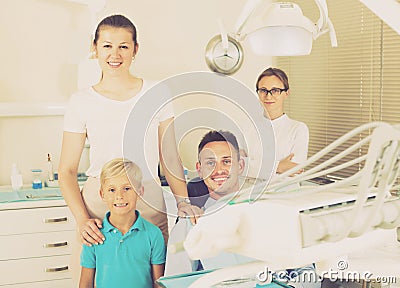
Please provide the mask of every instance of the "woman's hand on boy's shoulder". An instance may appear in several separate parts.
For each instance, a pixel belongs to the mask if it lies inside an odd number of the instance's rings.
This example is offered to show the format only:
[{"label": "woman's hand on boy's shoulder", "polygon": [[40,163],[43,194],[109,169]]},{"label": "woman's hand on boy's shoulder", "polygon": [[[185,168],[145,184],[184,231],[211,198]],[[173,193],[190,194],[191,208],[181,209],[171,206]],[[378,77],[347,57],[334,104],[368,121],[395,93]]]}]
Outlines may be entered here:
[{"label": "woman's hand on boy's shoulder", "polygon": [[80,223],[77,228],[78,228],[78,232],[82,243],[88,246],[103,244],[103,243],[105,239],[104,235],[100,232],[99,228],[102,228],[102,221],[99,219],[86,219],[86,220]]}]

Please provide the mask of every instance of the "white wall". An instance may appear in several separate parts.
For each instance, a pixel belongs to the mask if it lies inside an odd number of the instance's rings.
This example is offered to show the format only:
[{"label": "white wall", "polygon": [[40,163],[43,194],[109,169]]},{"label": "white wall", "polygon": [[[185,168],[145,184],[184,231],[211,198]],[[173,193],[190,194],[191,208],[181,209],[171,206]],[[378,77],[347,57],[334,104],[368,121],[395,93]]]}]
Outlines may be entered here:
[{"label": "white wall", "polygon": [[[0,12],[0,25],[2,65],[0,72],[0,104],[9,102],[18,103],[66,102],[70,94],[77,89],[77,76],[78,64],[89,53],[90,35],[94,28],[88,9],[83,5],[62,0],[3,0]],[[105,9],[97,14],[97,21],[110,14],[121,13],[133,20],[138,30],[139,52],[134,64],[134,74],[141,77],[158,80],[178,74],[191,71],[208,71],[204,58],[204,50],[208,40],[218,33],[217,18],[221,16],[228,31],[231,31],[246,0],[204,0],[200,1],[186,0],[172,0],[166,1],[156,0],[108,0]],[[0,185],[10,184],[10,172],[11,164],[16,162],[21,170],[25,184],[30,182],[30,168],[45,168],[47,152],[53,154],[55,169],[58,164],[62,135],[62,116],[48,116],[44,117],[0,117]],[[271,64],[271,58],[254,56],[245,44],[245,58],[242,69],[232,76],[253,89],[256,77],[265,67]]]}]

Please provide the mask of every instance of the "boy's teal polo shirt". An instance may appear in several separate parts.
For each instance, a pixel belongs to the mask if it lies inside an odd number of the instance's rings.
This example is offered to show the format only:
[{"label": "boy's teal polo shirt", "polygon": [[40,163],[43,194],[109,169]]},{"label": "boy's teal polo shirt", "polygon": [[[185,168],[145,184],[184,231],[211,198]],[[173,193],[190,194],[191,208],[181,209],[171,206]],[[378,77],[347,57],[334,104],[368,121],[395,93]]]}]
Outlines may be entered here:
[{"label": "boy's teal polo shirt", "polygon": [[129,231],[124,236],[120,231],[110,224],[109,219],[110,212],[107,212],[106,216],[103,221],[103,226],[100,230],[105,237],[104,243],[100,245],[93,245],[90,247],[83,245],[83,249],[81,255],[81,266],[96,269],[96,288],[105,288],[115,287],[122,288],[128,287],[141,288],[146,288],[153,287],[152,273],[151,264],[165,264],[166,250],[163,237],[159,228],[142,218],[136,210],[137,219]]}]

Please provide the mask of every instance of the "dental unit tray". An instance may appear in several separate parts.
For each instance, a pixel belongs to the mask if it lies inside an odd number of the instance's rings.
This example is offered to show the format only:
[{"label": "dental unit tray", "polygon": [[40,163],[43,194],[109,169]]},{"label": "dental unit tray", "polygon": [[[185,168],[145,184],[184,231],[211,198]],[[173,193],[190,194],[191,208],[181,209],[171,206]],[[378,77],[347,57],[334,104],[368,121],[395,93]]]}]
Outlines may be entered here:
[{"label": "dental unit tray", "polygon": [[18,191],[6,192],[0,192],[0,203],[20,202],[26,201],[49,200],[53,200],[62,199],[62,195],[60,189],[56,188],[46,188],[44,189],[23,189]]}]

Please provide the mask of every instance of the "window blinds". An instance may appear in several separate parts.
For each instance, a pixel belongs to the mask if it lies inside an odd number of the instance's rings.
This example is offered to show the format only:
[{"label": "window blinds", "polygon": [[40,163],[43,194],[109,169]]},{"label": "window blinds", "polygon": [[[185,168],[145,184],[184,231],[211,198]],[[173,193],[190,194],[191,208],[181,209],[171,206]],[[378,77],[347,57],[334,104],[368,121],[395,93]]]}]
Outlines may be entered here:
[{"label": "window blinds", "polygon": [[[291,92],[285,103],[285,111],[291,118],[305,122],[310,130],[309,156],[316,153],[341,136],[360,125],[372,121],[386,121],[390,123],[400,123],[400,99],[398,95],[400,88],[400,36],[385,24],[367,8],[357,0],[337,0],[328,2],[329,16],[333,23],[336,31],[339,46],[333,49],[330,45],[329,35],[324,35],[314,41],[311,55],[286,57],[277,57],[277,66],[288,73]],[[319,16],[319,12],[314,1],[299,0],[295,1],[302,8],[304,15],[316,22]],[[353,166],[334,176],[341,177],[347,177],[353,174],[361,168],[362,164]],[[362,148],[345,158],[341,162],[348,160],[367,152],[367,146]],[[332,152],[336,154],[360,139],[354,139],[342,148]],[[357,138],[364,138],[364,134]]]}]

